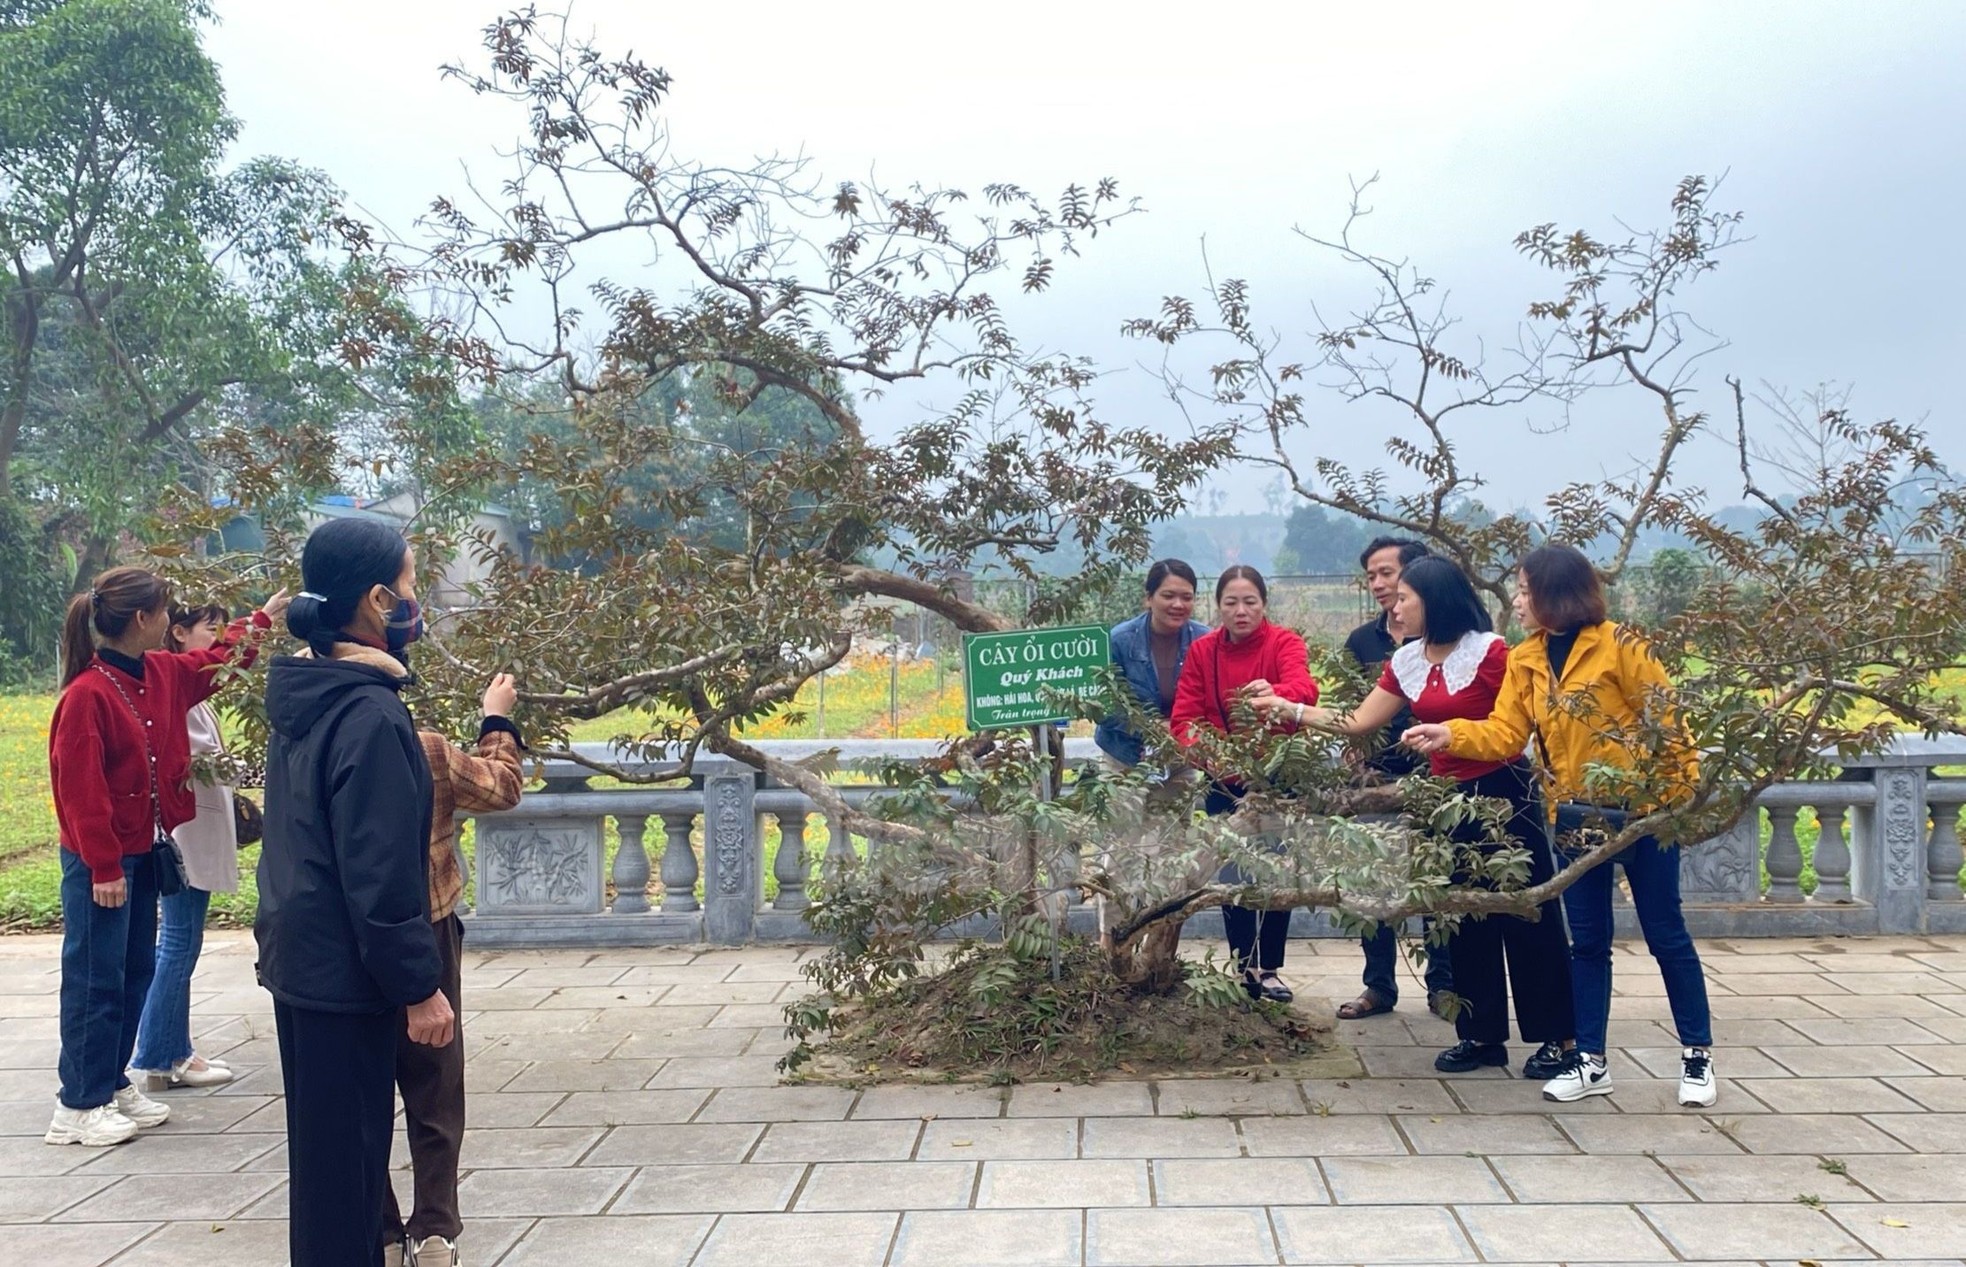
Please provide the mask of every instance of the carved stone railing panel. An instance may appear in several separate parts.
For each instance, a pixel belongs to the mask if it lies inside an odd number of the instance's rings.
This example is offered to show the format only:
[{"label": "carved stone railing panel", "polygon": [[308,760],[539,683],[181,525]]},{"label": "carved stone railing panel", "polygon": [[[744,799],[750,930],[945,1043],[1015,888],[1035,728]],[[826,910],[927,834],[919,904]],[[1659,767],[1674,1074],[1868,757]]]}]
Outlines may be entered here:
[{"label": "carved stone railing panel", "polygon": [[1712,839],[1681,849],[1681,893],[1684,904],[1754,902],[1759,897],[1759,815],[1749,814],[1732,830]]},{"label": "carved stone railing panel", "polygon": [[477,822],[476,910],[486,916],[598,914],[603,909],[602,852],[602,819],[598,815],[579,818],[486,817]]}]

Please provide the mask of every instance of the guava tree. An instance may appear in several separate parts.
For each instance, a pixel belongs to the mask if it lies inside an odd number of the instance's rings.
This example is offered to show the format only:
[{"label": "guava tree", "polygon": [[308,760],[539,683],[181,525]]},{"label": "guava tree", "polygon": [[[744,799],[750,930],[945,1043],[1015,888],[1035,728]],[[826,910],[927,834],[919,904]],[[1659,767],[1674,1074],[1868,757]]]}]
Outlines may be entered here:
[{"label": "guava tree", "polygon": [[[1678,189],[1666,229],[1602,240],[1584,231],[1531,230],[1518,245],[1552,270],[1556,296],[1525,304],[1525,355],[1503,373],[1446,346],[1455,326],[1422,302],[1432,283],[1340,236],[1331,246],[1379,279],[1381,298],[1349,323],[1310,334],[1302,359],[1258,323],[1251,286],[1232,280],[1127,327],[1209,364],[1182,416],[1116,425],[1097,409],[1094,366],[1020,341],[1005,314],[1006,288],[1033,294],[1134,209],[1103,179],[1044,200],[1010,183],[964,191],[821,181],[803,158],[722,166],[679,157],[662,122],[670,77],[570,36],[563,22],[523,11],[486,29],[487,67],[450,73],[476,94],[521,107],[526,126],[498,189],[433,203],[430,238],[405,244],[350,230],[360,267],[381,280],[372,322],[406,291],[437,295],[417,323],[395,323],[407,349],[516,410],[495,442],[434,457],[413,424],[392,433],[402,461],[425,471],[434,510],[417,523],[427,559],[480,548],[450,512],[477,496],[519,493],[536,518],[531,560],[497,555],[467,603],[443,614],[421,659],[430,714],[464,713],[491,671],[515,667],[537,747],[637,780],[642,757],[724,753],[800,788],[871,848],[826,875],[813,923],[840,940],[826,984],[849,994],[919,971],[925,934],[993,914],[1022,953],[1050,941],[1074,898],[1099,904],[1107,967],[1133,990],[1165,991],[1190,976],[1174,958],[1181,921],[1222,903],[1332,909],[1350,921],[1528,911],[1642,830],[1699,840],[1745,813],[1759,787],[1819,764],[1824,747],[1877,745],[1898,724],[1957,725],[1932,674],[1962,657],[1961,491],[1916,428],[1822,416],[1821,460],[1752,526],[1723,526],[1674,474],[1689,437],[1719,424],[1699,407],[1680,294],[1714,265],[1735,224],[1697,179]],[[1154,718],[1135,716],[1162,764],[1239,773],[1252,791],[1237,815],[1197,822],[1188,790],[1138,772],[1058,781],[1046,755],[1015,734],[953,744],[938,762],[885,771],[886,799],[849,804],[827,780],[827,763],[789,764],[744,741],[745,726],[794,708],[800,687],[882,627],[885,603],[915,605],[972,632],[1056,622],[1145,562],[1152,531],[1208,474],[1240,456],[1274,465],[1303,499],[1428,537],[1500,598],[1514,554],[1545,535],[1598,544],[1615,579],[1647,525],[1672,526],[1712,565],[1679,614],[1645,632],[1681,687],[1677,710],[1709,757],[1695,796],[1588,850],[1550,884],[1527,890],[1524,853],[1451,843],[1456,825],[1494,825],[1494,809],[1421,779],[1387,789],[1353,787],[1333,739],[1318,734],[1211,736],[1177,754]],[[1463,469],[1453,429],[1499,408],[1585,399],[1642,400],[1660,445],[1631,477],[1554,490],[1540,514],[1460,521],[1479,474]],[[1302,460],[1351,400],[1372,397],[1403,410],[1387,441],[1400,475]],[[1001,614],[968,595],[968,578],[993,568],[1031,582],[1028,609]],[[571,719],[625,715],[612,757],[576,754],[561,744]],[[241,485],[277,487],[276,471],[242,447]],[[1038,563],[1060,553],[1084,560],[1072,583],[1047,581]],[[1665,742],[1663,711],[1620,740],[1643,751]],[[1320,668],[1340,702],[1359,689],[1331,659]],[[1762,460],[1743,410],[1738,437],[1744,471]],[[1651,765],[1616,791],[1644,796]],[[651,261],[623,277],[606,260]],[[332,470],[332,446],[305,459]]]}]

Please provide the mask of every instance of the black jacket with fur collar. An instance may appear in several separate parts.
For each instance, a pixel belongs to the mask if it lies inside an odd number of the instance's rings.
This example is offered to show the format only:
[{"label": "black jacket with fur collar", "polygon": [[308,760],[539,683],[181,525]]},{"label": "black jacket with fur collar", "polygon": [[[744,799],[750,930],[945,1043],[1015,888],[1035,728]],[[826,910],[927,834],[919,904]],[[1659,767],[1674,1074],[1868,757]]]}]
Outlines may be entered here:
[{"label": "black jacket with fur collar", "polygon": [[258,867],[259,907],[255,927],[260,981],[278,1000],[293,1007],[337,1013],[377,1013],[422,1001],[439,990],[441,961],[428,917],[428,835],[433,787],[426,757],[400,693],[408,673],[387,654],[349,645],[332,658],[280,657],[270,668],[266,703],[273,734],[268,747],[264,842]]}]

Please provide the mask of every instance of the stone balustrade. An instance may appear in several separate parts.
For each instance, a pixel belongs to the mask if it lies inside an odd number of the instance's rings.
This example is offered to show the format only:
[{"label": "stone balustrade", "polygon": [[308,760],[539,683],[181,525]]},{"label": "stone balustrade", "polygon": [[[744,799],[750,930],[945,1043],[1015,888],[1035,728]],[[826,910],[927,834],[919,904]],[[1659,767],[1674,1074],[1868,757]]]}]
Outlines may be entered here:
[{"label": "stone balustrade", "polygon": [[[802,792],[774,784],[747,766],[721,758],[703,758],[685,785],[602,789],[591,787],[592,770],[572,762],[547,763],[542,787],[510,812],[479,817],[475,825],[475,908],[468,917],[472,945],[609,945],[810,938],[803,916],[813,870],[852,853],[855,845],[840,823],[827,823],[824,856],[814,858],[810,840],[823,814]],[[1682,892],[1691,929],[1700,936],[1779,936],[1878,933],[1966,933],[1966,895],[1961,888],[1960,813],[1966,805],[1966,778],[1938,777],[1940,768],[1966,766],[1966,741],[1906,738],[1885,754],[1849,761],[1839,779],[1776,784],[1760,796],[1761,814],[1682,855]],[[769,741],[764,745],[788,761],[836,749],[846,769],[883,760],[927,758],[941,747],[932,741]],[[1298,912],[1292,930],[1302,936],[1337,933],[1328,915]],[[1804,893],[1806,812],[1815,820],[1814,891]],[[1084,763],[1097,753],[1090,740],[1069,740],[1067,762]],[[857,805],[879,789],[846,784],[841,794]],[[780,846],[767,864],[767,823],[777,827]],[[610,863],[605,846],[610,821],[620,842]],[[1633,912],[1621,902],[1617,918],[1632,932]],[[1089,923],[1090,910],[1073,911],[1073,924]],[[651,761],[641,774],[675,768]],[[766,865],[776,892],[767,902]]]}]

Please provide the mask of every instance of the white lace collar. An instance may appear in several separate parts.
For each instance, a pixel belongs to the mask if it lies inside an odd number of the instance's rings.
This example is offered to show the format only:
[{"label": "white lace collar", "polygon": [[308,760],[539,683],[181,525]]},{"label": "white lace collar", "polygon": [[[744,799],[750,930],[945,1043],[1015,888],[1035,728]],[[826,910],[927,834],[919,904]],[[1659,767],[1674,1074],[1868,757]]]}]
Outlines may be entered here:
[{"label": "white lace collar", "polygon": [[[1471,631],[1457,642],[1440,666],[1449,694],[1459,693],[1473,681],[1493,645],[1504,640],[1490,632]],[[1432,665],[1426,660],[1426,644],[1419,639],[1402,645],[1391,657],[1390,665],[1406,699],[1411,703],[1424,691]]]}]

